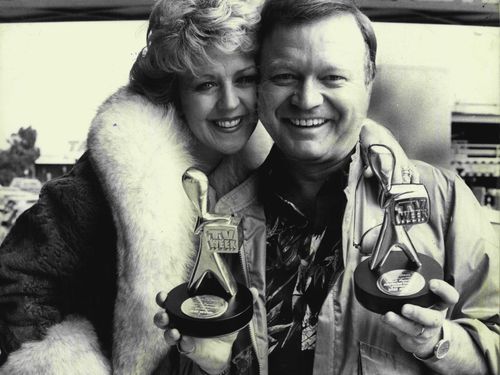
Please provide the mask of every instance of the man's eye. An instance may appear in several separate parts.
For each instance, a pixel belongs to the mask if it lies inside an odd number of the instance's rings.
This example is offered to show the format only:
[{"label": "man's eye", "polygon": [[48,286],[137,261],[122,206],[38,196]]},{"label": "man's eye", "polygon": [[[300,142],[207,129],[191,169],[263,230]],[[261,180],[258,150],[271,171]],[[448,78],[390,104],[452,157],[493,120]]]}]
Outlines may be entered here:
[{"label": "man's eye", "polygon": [[252,74],[254,75],[247,75],[240,77],[237,79],[237,83],[243,85],[252,85],[256,84],[258,79],[257,76],[257,75]]},{"label": "man's eye", "polygon": [[271,77],[271,81],[277,84],[290,84],[296,81],[296,76],[290,73],[279,73],[281,74],[276,74]]},{"label": "man's eye", "polygon": [[211,89],[212,88],[217,86],[216,82],[208,81],[207,82],[203,82],[199,84],[196,85],[195,88],[196,91],[206,91]]},{"label": "man's eye", "polygon": [[346,81],[346,78],[342,76],[338,75],[328,75],[324,77],[323,76],[323,80],[327,82],[336,83],[340,83]]}]

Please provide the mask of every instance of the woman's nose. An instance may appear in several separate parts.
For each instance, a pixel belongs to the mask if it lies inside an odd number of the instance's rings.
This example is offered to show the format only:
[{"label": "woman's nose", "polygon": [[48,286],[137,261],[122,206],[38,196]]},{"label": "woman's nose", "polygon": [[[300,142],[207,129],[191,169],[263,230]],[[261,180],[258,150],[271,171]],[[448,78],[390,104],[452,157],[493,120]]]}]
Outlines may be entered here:
[{"label": "woman's nose", "polygon": [[226,110],[230,110],[235,109],[238,105],[240,101],[237,92],[233,86],[231,85],[225,85],[222,89],[220,93],[220,96],[218,102],[218,107],[221,109]]}]

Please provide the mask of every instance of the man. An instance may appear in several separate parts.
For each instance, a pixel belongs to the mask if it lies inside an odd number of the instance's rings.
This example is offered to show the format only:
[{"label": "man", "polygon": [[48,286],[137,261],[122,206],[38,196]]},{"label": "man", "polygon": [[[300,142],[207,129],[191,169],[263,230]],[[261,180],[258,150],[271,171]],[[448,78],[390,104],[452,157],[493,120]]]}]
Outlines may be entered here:
[{"label": "man", "polygon": [[[376,40],[368,19],[358,11],[350,1],[304,0],[269,0],[263,9],[261,32],[259,108],[261,120],[275,142],[275,147],[257,175],[217,203],[216,210],[222,212],[230,211],[245,218],[244,277],[235,266],[235,274],[256,290],[255,316],[248,329],[253,355],[245,349],[245,334],[241,333],[233,346],[234,335],[214,340],[202,340],[183,337],[175,330],[166,330],[166,342],[176,342],[182,351],[208,373],[228,372],[229,355],[233,372],[242,373],[301,374],[426,374],[433,372],[444,374],[469,374],[498,373],[498,244],[488,223],[481,218],[477,202],[461,180],[452,174],[418,162],[418,172],[429,193],[432,210],[429,223],[414,226],[409,233],[418,250],[435,258],[444,269],[444,281],[433,280],[429,287],[443,301],[430,309],[406,304],[400,315],[390,312],[381,316],[366,310],[355,299],[353,288],[353,272],[364,256],[368,255],[372,248],[361,243],[361,234],[370,231],[365,222],[381,219],[382,211],[375,203],[376,189],[362,176],[363,164],[356,148],[362,124],[366,117],[375,71]],[[167,318],[157,315],[157,325],[164,326]],[[440,348],[439,359],[435,353],[436,345]],[[258,191],[260,199],[256,202],[255,195]],[[239,366],[243,357],[245,368]]]}]

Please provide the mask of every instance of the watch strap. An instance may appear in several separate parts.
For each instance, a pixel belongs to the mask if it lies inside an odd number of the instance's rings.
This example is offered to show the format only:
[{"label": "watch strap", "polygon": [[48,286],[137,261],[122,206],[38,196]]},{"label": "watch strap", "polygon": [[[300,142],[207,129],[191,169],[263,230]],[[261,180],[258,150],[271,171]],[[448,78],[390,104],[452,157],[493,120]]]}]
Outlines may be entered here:
[{"label": "watch strap", "polygon": [[445,357],[449,349],[450,344],[449,337],[447,330],[447,322],[445,321],[442,326],[441,333],[441,337],[434,347],[432,353],[427,357],[421,357],[413,353],[413,356],[420,361],[435,362]]}]

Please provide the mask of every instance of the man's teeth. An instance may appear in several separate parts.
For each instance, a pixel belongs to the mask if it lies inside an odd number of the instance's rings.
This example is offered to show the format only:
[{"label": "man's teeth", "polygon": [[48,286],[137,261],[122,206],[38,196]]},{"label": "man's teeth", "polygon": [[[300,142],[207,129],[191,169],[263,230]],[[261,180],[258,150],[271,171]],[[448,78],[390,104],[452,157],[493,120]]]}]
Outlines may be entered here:
[{"label": "man's teeth", "polygon": [[241,122],[241,118],[237,118],[239,119],[227,120],[219,120],[215,121],[216,125],[220,127],[227,128],[233,127],[237,125]]},{"label": "man's teeth", "polygon": [[322,119],[318,118],[316,119],[290,119],[290,121],[293,125],[298,126],[304,126],[308,127],[312,126],[316,126],[324,124],[326,121],[326,119]]}]

